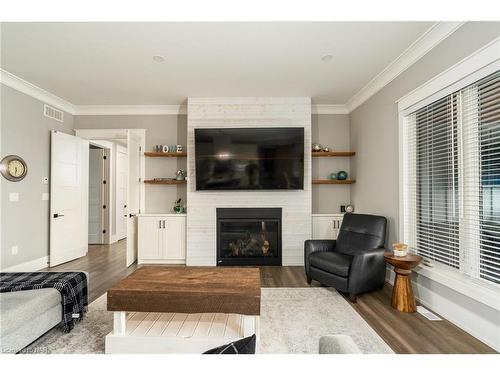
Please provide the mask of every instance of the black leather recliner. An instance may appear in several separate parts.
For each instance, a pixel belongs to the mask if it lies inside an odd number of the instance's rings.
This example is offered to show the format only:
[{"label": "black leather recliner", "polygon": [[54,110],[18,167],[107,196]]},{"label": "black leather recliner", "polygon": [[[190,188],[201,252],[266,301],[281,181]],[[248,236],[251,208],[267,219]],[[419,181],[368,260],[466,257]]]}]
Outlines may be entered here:
[{"label": "black leather recliner", "polygon": [[340,230],[336,240],[306,240],[304,246],[305,268],[308,283],[314,280],[343,292],[349,293],[351,301],[355,302],[358,294],[382,288],[384,284],[386,265],[384,259],[384,250],[387,222],[386,217],[353,213],[344,215]]}]

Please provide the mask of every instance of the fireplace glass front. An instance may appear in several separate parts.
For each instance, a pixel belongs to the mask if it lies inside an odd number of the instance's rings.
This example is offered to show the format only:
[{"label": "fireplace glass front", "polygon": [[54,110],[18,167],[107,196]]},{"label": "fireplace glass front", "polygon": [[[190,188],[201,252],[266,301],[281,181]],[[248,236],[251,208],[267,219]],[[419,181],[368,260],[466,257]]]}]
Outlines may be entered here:
[{"label": "fireplace glass front", "polygon": [[281,209],[271,208],[241,208],[232,208],[228,209],[218,209],[217,212],[218,265],[281,265]]}]

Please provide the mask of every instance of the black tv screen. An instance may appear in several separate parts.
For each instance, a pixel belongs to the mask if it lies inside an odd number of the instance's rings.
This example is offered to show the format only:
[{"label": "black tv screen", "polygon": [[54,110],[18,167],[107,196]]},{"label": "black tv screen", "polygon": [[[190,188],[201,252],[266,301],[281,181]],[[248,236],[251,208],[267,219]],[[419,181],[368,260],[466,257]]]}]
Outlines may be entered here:
[{"label": "black tv screen", "polygon": [[285,189],[302,190],[304,183],[304,129],[296,127],[290,128],[249,128],[195,129],[196,190],[264,190]]}]

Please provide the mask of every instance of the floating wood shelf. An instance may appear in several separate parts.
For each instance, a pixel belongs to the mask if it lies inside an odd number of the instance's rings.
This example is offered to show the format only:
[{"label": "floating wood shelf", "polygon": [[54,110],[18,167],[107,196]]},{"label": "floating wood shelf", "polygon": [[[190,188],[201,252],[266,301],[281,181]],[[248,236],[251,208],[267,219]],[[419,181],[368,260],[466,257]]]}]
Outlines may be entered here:
[{"label": "floating wood shelf", "polygon": [[147,184],[168,185],[180,185],[185,184],[188,182],[185,180],[178,180],[172,179],[170,180],[145,180],[144,183]]},{"label": "floating wood shelf", "polygon": [[326,179],[324,180],[314,180],[313,179],[312,184],[332,184],[332,185],[336,184],[340,185],[347,184],[352,184],[356,182],[355,180],[334,180]]},{"label": "floating wood shelf", "polygon": [[144,152],[144,155],[148,157],[186,157],[188,153],[184,152]]},{"label": "floating wood shelf", "polygon": [[351,151],[345,152],[337,152],[333,151],[329,152],[318,151],[316,152],[312,152],[312,157],[350,157],[355,155],[357,153],[355,152],[349,152]]}]

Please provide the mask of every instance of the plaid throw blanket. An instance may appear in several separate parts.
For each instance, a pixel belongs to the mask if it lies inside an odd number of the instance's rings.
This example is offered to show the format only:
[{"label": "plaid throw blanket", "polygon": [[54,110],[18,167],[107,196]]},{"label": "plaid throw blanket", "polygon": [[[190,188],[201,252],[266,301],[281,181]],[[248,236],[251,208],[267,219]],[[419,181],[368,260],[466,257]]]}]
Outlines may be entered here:
[{"label": "plaid throw blanket", "polygon": [[73,327],[75,319],[81,319],[86,311],[88,303],[87,288],[87,277],[85,273],[81,272],[21,272],[17,273],[0,273],[0,293],[47,288],[53,288],[57,290],[61,293],[62,301],[62,320],[65,331],[69,332]]}]

